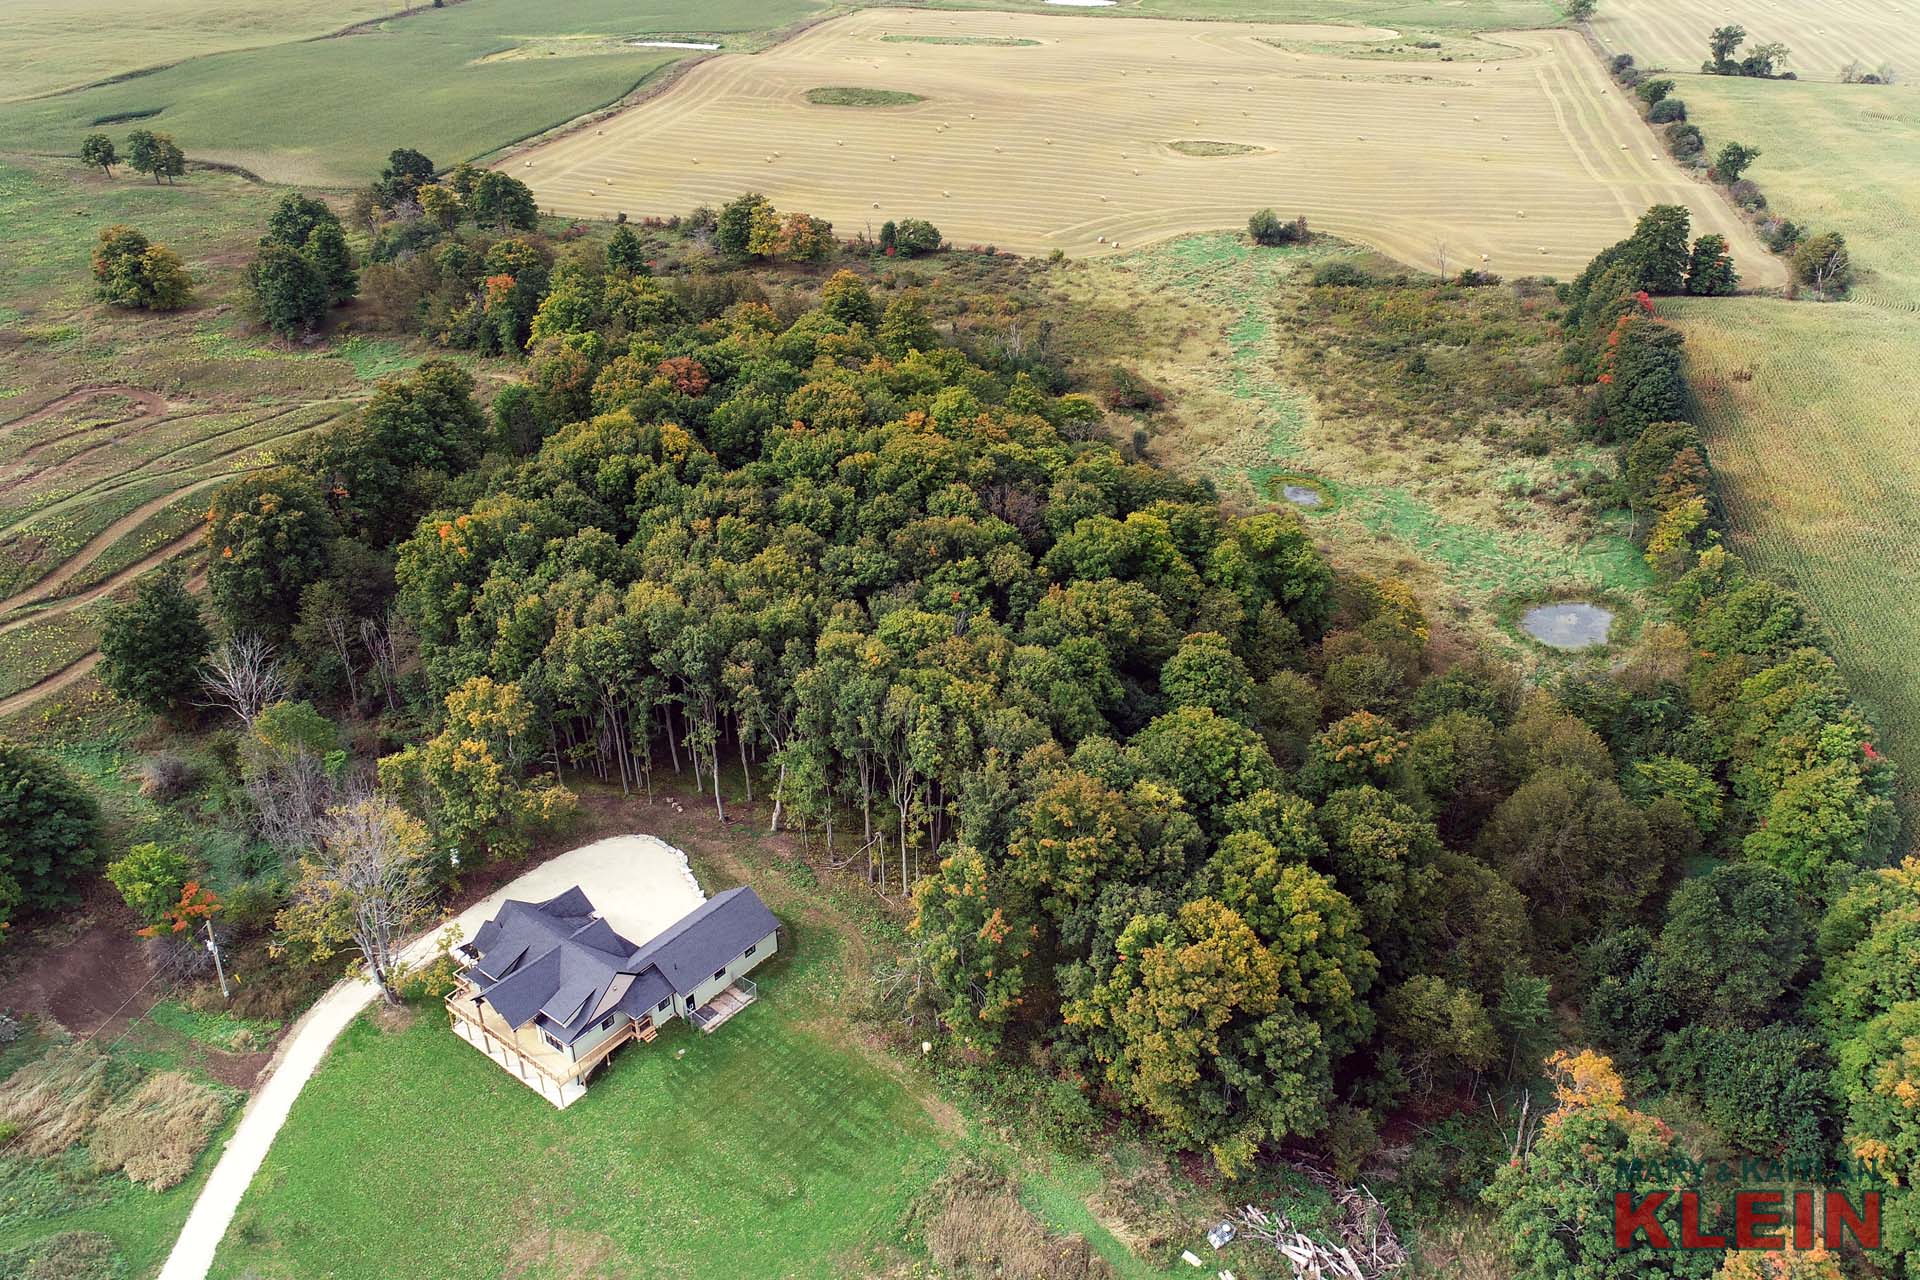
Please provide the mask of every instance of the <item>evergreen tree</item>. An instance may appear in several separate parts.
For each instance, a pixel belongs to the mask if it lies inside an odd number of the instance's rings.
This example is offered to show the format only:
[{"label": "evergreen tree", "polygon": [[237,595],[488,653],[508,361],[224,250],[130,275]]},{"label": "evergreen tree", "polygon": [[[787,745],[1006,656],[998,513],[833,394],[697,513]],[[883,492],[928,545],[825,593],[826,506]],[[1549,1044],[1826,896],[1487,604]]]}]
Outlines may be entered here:
[{"label": "evergreen tree", "polygon": [[639,238],[631,228],[622,223],[615,231],[609,241],[606,254],[609,271],[625,272],[635,276],[650,276],[645,250]]},{"label": "evergreen tree", "polygon": [[199,687],[200,669],[213,642],[202,616],[199,601],[186,589],[184,569],[175,561],[141,581],[131,602],[109,609],[100,631],[101,681],[109,689],[157,715],[173,713],[186,706]]},{"label": "evergreen tree", "polygon": [[1693,295],[1706,296],[1732,295],[1737,289],[1739,279],[1725,237],[1718,234],[1706,234],[1695,240],[1691,253],[1686,275],[1686,292]]}]

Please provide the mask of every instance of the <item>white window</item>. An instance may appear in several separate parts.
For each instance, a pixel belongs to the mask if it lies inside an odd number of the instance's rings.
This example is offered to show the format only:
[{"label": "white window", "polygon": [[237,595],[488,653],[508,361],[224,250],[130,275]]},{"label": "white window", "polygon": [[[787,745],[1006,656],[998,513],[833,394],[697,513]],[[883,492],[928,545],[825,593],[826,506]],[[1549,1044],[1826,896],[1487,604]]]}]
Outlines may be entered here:
[{"label": "white window", "polygon": [[656,1012],[663,1012],[667,1010],[671,1003],[672,997],[671,996],[662,1000],[657,1007]]},{"label": "white window", "polygon": [[726,975],[727,971],[724,969],[714,972],[712,980],[717,981],[723,979]]},{"label": "white window", "polygon": [[610,1014],[600,1023],[600,1030],[606,1030],[611,1029],[615,1020],[615,1016]]},{"label": "white window", "polygon": [[564,1052],[564,1045],[554,1036],[550,1033],[543,1032],[543,1039],[556,1051]]},{"label": "white window", "polygon": [[757,944],[753,944],[748,946],[743,953],[743,958],[750,957],[754,955],[757,949]]}]

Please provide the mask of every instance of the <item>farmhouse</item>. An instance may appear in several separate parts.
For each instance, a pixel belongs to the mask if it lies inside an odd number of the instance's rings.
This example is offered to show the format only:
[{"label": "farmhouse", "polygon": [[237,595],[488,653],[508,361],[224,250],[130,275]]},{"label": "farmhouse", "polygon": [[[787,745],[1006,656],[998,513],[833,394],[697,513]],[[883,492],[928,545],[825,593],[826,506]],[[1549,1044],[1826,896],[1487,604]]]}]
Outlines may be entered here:
[{"label": "farmhouse", "polygon": [[778,921],[750,887],[740,887],[710,898],[643,945],[631,944],[602,919],[578,886],[542,903],[509,901],[457,951],[467,962],[446,1002],[453,1031],[559,1107],[565,1108],[584,1093],[588,1076],[624,1042],[653,1040],[664,1023],[680,1015],[708,1033],[755,1000],[758,989],[745,975],[776,951]]}]

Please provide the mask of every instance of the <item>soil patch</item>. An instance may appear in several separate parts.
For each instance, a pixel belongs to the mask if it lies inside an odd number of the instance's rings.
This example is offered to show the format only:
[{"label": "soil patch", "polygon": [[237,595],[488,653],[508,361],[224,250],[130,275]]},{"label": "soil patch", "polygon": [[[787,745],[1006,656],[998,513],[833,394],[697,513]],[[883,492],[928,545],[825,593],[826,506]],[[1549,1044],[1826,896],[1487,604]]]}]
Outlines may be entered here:
[{"label": "soil patch", "polygon": [[0,1009],[36,1014],[58,1022],[76,1037],[104,1030],[112,1037],[143,1012],[160,994],[147,961],[144,945],[134,934],[140,923],[112,887],[103,880],[95,882],[82,906],[62,920],[26,925],[9,945],[0,974]]}]

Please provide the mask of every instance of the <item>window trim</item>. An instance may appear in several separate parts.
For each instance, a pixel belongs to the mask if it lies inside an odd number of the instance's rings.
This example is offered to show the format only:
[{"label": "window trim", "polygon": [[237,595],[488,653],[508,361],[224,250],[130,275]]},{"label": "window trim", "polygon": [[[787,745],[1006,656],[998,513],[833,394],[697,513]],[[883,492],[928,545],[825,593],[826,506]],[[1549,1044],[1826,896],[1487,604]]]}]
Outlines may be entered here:
[{"label": "window trim", "polygon": [[712,981],[719,981],[727,976],[727,970],[724,966],[721,970],[715,972],[712,976]]},{"label": "window trim", "polygon": [[748,946],[743,953],[742,958],[750,957],[754,955],[757,949],[757,943]]}]

